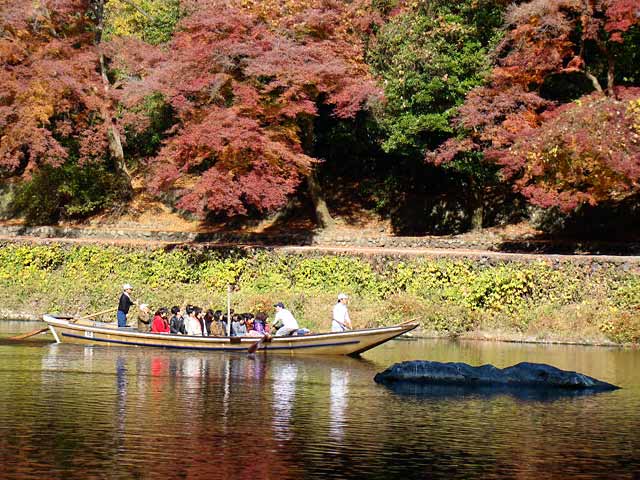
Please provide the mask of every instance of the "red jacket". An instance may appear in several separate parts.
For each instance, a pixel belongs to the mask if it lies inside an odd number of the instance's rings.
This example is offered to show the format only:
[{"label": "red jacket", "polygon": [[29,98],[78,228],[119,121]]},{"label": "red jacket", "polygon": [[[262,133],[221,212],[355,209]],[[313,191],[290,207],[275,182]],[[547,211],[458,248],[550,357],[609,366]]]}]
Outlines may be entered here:
[{"label": "red jacket", "polygon": [[155,315],[152,322],[151,328],[151,332],[156,333],[170,333],[170,328],[168,323],[159,315]]}]

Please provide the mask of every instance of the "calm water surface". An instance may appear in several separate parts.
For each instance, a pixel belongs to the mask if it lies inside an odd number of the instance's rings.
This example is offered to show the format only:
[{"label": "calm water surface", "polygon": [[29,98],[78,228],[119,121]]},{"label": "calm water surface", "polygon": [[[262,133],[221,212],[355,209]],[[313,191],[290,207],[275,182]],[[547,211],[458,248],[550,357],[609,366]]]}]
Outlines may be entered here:
[{"label": "calm water surface", "polygon": [[[272,479],[359,478],[380,479],[475,478],[640,478],[640,353],[636,350],[570,346],[548,346],[479,342],[457,342],[426,340],[395,340],[364,355],[362,359],[215,354],[49,344],[46,336],[31,342],[0,341],[0,479],[205,478]],[[574,397],[523,397],[508,395],[401,395],[373,382],[373,376],[393,363],[412,359],[465,362],[475,365],[490,363],[502,368],[522,361],[541,362],[583,373],[624,387],[616,392]],[[40,324],[0,323],[0,335],[37,328]]]}]

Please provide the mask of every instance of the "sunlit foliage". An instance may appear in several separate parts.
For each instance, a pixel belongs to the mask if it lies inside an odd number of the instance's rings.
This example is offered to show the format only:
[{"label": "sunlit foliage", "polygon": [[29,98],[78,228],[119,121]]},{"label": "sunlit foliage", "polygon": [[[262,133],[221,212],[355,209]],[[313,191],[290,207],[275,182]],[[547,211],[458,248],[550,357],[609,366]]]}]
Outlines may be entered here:
[{"label": "sunlit foliage", "polygon": [[[579,1],[575,0],[535,0],[511,5],[506,16],[508,32],[496,51],[496,63],[487,86],[472,91],[460,111],[459,124],[467,133],[466,138],[448,141],[440,148],[437,162],[447,162],[464,152],[482,151],[499,164],[505,177],[514,182],[514,187],[534,203],[545,207],[556,206],[568,211],[583,203],[595,204],[604,200],[618,200],[636,192],[640,162],[629,102],[638,97],[638,90],[619,88],[615,85],[633,82],[633,75],[621,77],[617,74],[618,64],[635,55],[639,45],[626,42],[635,37],[640,21],[640,8],[636,2],[624,0]],[[578,100],[557,110],[557,105],[568,100]],[[557,92],[559,84],[564,84],[565,93]],[[595,96],[579,97],[595,92]],[[573,84],[573,91],[565,87]]]}]

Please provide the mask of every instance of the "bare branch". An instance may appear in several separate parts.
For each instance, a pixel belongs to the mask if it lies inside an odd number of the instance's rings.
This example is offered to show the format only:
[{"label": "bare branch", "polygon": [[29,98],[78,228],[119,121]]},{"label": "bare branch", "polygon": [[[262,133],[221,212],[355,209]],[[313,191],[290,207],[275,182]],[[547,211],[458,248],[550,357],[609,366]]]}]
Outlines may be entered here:
[{"label": "bare branch", "polygon": [[153,19],[150,15],[132,0],[121,0],[125,3],[129,5],[135,9],[147,19],[147,20],[152,21]]}]

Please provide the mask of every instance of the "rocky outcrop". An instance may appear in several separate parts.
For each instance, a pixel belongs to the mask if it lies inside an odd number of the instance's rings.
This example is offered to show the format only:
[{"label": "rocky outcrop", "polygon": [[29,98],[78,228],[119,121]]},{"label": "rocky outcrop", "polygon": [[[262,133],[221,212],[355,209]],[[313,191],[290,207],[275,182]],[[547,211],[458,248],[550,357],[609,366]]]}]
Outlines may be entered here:
[{"label": "rocky outcrop", "polygon": [[436,394],[440,392],[453,395],[457,391],[461,392],[476,388],[487,394],[493,389],[500,391],[511,389],[525,389],[528,393],[532,390],[558,390],[572,392],[598,392],[615,390],[619,387],[576,372],[562,370],[550,365],[524,362],[502,369],[489,365],[474,367],[464,363],[446,363],[427,361],[409,361],[396,364],[375,376],[374,381],[389,386],[402,393],[427,393]]}]

